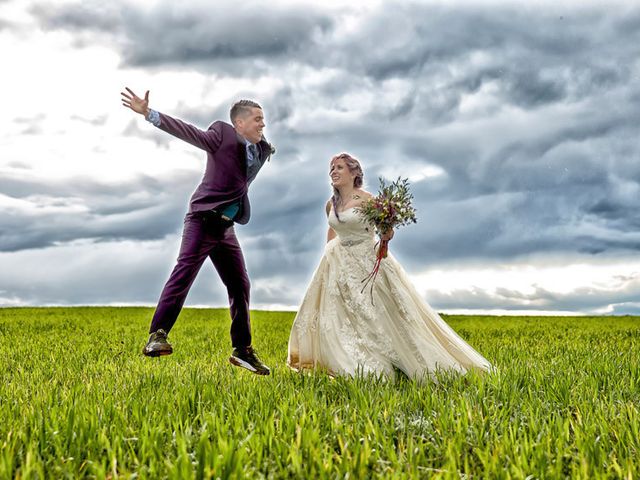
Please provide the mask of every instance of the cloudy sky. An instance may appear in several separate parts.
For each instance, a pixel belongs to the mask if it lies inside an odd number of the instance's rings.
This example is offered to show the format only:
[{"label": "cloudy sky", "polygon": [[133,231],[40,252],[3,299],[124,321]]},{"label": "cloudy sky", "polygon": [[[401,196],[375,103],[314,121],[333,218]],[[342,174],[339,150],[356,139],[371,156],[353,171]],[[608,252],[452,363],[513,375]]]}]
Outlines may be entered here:
[{"label": "cloudy sky", "polygon": [[[265,107],[268,137],[278,152],[251,187],[252,222],[237,229],[251,275],[253,308],[296,308],[321,256],[326,233],[324,204],[329,195],[328,160],[334,154],[346,150],[363,161],[367,189],[375,193],[379,176],[410,178],[419,222],[398,232],[390,246],[426,299],[441,312],[640,314],[640,6],[630,2],[519,2],[353,1],[304,2],[298,1],[61,1],[0,0],[0,55],[3,73],[0,101],[0,305],[155,304],[176,258],[184,212],[203,171],[205,154],[153,127],[120,104],[120,92],[126,85],[139,93],[150,90],[151,107],[205,128],[216,119],[226,120],[232,101],[248,96]],[[224,307],[226,294],[211,265],[205,264],[186,304]]]}]

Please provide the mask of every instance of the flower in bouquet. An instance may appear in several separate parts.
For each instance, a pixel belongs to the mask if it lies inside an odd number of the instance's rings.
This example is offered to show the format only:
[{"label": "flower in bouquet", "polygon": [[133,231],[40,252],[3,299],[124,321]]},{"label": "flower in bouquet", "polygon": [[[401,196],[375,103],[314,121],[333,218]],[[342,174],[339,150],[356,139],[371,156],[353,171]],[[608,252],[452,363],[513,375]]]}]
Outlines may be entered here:
[{"label": "flower in bouquet", "polygon": [[373,296],[373,283],[379,270],[382,259],[387,257],[389,240],[383,237],[395,228],[412,223],[417,223],[416,212],[412,205],[413,196],[410,192],[408,180],[399,178],[395,181],[388,184],[380,177],[380,188],[377,196],[369,198],[356,208],[362,217],[363,221],[373,225],[380,237],[373,271],[364,280],[363,292],[369,283],[371,284],[371,292]]}]

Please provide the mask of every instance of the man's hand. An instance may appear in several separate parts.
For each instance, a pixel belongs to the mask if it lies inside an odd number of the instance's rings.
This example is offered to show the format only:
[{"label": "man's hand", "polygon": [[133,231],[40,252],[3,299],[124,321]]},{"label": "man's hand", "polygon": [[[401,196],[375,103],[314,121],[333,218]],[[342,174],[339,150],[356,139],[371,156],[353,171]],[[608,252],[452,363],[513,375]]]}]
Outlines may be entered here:
[{"label": "man's hand", "polygon": [[127,87],[125,87],[128,93],[121,92],[123,106],[129,108],[135,112],[143,115],[147,117],[149,113],[149,91],[146,91],[145,95],[143,99],[137,96],[132,90]]}]

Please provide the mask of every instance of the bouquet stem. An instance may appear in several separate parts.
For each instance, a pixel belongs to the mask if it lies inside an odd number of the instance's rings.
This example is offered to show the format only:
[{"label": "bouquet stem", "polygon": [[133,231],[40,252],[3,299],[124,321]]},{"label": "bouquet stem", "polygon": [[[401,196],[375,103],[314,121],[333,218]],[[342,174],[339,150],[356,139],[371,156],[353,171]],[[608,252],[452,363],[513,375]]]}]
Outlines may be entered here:
[{"label": "bouquet stem", "polygon": [[382,260],[387,257],[388,253],[388,248],[389,240],[380,240],[377,245],[378,247],[375,263],[373,268],[369,275],[362,280],[362,283],[365,283],[360,293],[362,293],[370,283],[370,290],[372,306],[374,304],[373,299],[373,289],[375,278],[376,278],[380,268]]},{"label": "bouquet stem", "polygon": [[388,254],[388,249],[389,241],[387,240],[381,240],[380,242],[380,246],[379,248],[377,257],[380,259],[385,258],[387,258]]}]

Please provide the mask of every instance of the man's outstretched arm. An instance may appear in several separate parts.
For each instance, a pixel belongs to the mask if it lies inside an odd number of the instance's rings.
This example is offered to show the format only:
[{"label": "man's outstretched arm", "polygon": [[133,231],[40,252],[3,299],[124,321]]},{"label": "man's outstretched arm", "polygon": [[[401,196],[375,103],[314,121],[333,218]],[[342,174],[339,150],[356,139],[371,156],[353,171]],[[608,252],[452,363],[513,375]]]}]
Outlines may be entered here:
[{"label": "man's outstretched arm", "polygon": [[204,131],[194,126],[165,114],[161,114],[149,108],[149,91],[146,91],[144,98],[138,97],[130,88],[126,87],[127,93],[121,92],[123,106],[132,110],[137,113],[142,115],[149,121],[159,128],[197,147],[207,151],[215,152],[221,144],[221,135],[218,129],[212,129]]}]

